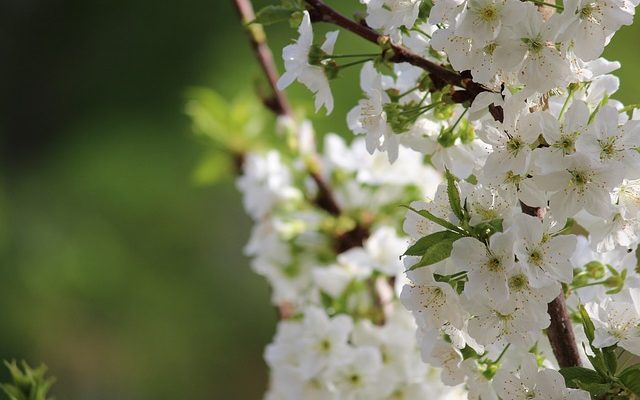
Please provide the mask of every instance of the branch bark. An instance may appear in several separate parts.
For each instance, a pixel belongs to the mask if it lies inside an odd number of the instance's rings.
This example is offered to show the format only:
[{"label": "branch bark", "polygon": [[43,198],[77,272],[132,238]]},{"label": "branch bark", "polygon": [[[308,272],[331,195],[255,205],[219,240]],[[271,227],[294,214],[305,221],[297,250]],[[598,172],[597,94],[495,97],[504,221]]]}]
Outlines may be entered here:
[{"label": "branch bark", "polygon": [[[390,61],[398,63],[406,62],[423,69],[435,77],[453,86],[457,86],[466,90],[471,94],[471,101],[479,93],[490,90],[476,83],[471,79],[465,77],[458,73],[426,59],[400,45],[390,44],[394,54]],[[305,0],[308,6],[308,10],[313,21],[330,23],[346,29],[370,42],[380,44],[384,41],[389,40],[389,38],[364,25],[358,23],[344,16],[321,0]]]},{"label": "branch bark", "polygon": [[567,310],[564,295],[562,292],[558,297],[548,304],[548,310],[551,320],[550,326],[547,330],[547,335],[554,354],[561,368],[577,366],[581,366],[581,361],[572,326]]},{"label": "branch bark", "polygon": [[[272,53],[267,43],[266,36],[261,25],[257,24],[247,25],[256,18],[251,0],[232,0],[247,31],[254,53],[267,79],[272,90],[273,96],[265,101],[265,105],[278,116],[294,117],[285,94],[277,89],[277,82],[279,77]],[[342,211],[330,186],[323,177],[320,172],[312,170],[310,175],[316,184],[318,192],[314,201],[317,206],[332,215],[337,216],[341,215]],[[336,237],[335,247],[339,253],[357,246],[361,246],[369,235],[368,228],[358,224],[354,229]]]},{"label": "branch bark", "polygon": [[255,14],[250,0],[233,0],[235,6],[241,18],[241,20],[249,36],[250,41],[256,57],[268,81],[273,93],[273,97],[265,100],[265,105],[277,115],[288,116],[293,117],[292,112],[286,97],[277,87],[278,74],[272,53],[266,41],[266,36],[261,25],[257,24],[247,25],[255,19]]},{"label": "branch bark", "polygon": [[[561,368],[576,366],[581,366],[581,360],[570,318],[567,310],[565,298],[562,291],[553,301],[548,304],[548,313],[550,317],[550,325],[547,329],[547,335],[555,357],[558,363]],[[524,213],[542,219],[547,211],[543,208],[531,207],[521,202],[521,208]]]}]

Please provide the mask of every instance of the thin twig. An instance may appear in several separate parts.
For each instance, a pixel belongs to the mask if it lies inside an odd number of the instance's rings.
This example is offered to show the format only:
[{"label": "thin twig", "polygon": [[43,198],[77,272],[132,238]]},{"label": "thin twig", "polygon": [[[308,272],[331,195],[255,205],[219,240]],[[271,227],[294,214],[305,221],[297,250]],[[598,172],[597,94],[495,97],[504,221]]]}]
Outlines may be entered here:
[{"label": "thin twig", "polygon": [[[458,73],[426,59],[414,53],[402,46],[390,44],[393,54],[390,61],[397,63],[406,62],[423,69],[430,74],[451,85],[460,87],[470,91],[473,97],[482,92],[490,90],[474,82]],[[390,39],[372,29],[344,16],[321,0],[305,0],[308,6],[308,10],[313,21],[330,23],[341,27],[352,32],[368,41],[376,44],[380,44]]]},{"label": "thin twig", "polygon": [[[562,291],[553,301],[548,304],[548,313],[550,317],[550,325],[547,329],[547,335],[555,357],[558,363],[561,368],[576,366],[580,366],[581,362],[580,355],[569,315],[568,314],[564,294]],[[546,210],[543,208],[531,207],[521,202],[521,208],[523,213],[543,219]]]},{"label": "thin twig", "polygon": [[[265,33],[260,24],[248,24],[255,19],[255,14],[250,0],[233,0],[243,23],[247,30],[255,54],[268,80],[273,92],[273,98],[265,102],[266,106],[279,116],[286,116],[293,119],[293,115],[285,94],[277,89],[278,74],[271,50],[268,46]],[[317,206],[332,215],[337,216],[341,215],[342,211],[330,186],[320,172],[311,168],[310,175],[317,185],[318,192],[314,201]],[[355,228],[337,237],[335,247],[340,253],[353,247],[360,246],[369,235],[368,229],[358,223]]]},{"label": "thin twig", "polygon": [[272,53],[266,42],[266,36],[261,25],[257,24],[248,24],[255,19],[255,14],[250,0],[233,0],[234,3],[249,36],[252,47],[257,58],[271,87],[273,94],[273,98],[265,100],[265,105],[278,115],[292,116],[292,112],[286,97],[277,87],[278,74]]}]

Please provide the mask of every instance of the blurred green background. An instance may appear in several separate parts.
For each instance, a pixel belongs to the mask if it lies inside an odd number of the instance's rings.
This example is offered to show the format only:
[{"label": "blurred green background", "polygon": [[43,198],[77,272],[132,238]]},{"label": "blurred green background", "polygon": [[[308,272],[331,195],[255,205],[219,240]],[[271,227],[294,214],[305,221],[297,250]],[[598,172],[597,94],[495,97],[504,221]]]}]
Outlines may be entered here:
[{"label": "blurred green background", "polygon": [[[264,390],[267,378],[261,350],[270,340],[276,321],[265,282],[252,273],[241,251],[251,228],[230,175],[214,186],[195,186],[192,175],[208,144],[193,136],[183,110],[185,89],[192,85],[209,86],[227,96],[251,91],[260,75],[229,0],[163,0],[89,1],[1,0],[0,13],[0,357],[47,363],[58,379],[54,392],[59,399],[258,399]],[[640,24],[622,29],[609,48],[606,56],[624,62],[620,74],[624,87],[617,97],[628,103],[637,103],[640,89]],[[358,99],[357,70],[333,86],[338,100],[333,116],[315,118],[319,132],[345,130],[344,114]],[[276,55],[294,33],[287,25],[268,28]],[[299,85],[289,90],[293,98],[310,109],[311,99]],[[338,43],[340,52],[363,44],[345,32]],[[353,8],[356,3],[336,0],[332,3]]]}]

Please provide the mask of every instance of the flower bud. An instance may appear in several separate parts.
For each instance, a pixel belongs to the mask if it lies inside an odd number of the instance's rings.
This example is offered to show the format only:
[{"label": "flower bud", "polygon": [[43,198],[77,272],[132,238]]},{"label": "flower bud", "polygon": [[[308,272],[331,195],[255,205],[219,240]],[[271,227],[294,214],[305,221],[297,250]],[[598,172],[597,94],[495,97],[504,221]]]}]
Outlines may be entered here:
[{"label": "flower bud", "polygon": [[605,270],[605,266],[599,261],[595,260],[590,262],[585,265],[585,268],[589,277],[593,279],[600,279],[604,277]]}]

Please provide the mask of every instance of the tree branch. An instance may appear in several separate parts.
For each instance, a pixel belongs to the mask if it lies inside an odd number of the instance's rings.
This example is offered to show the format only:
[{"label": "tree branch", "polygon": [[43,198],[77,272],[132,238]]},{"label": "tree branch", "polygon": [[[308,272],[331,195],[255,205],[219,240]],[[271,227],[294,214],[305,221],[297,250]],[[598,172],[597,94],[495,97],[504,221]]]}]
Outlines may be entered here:
[{"label": "tree branch", "polygon": [[[550,317],[550,325],[547,329],[547,335],[555,357],[560,367],[562,368],[581,365],[581,360],[574,333],[572,328],[572,324],[567,311],[564,294],[562,291],[553,301],[548,304],[548,313]],[[523,213],[542,219],[547,211],[543,208],[532,207],[520,202]]]},{"label": "tree branch", "polygon": [[577,366],[581,366],[581,361],[572,326],[567,310],[564,295],[562,292],[558,297],[548,304],[548,311],[551,321],[549,328],[547,330],[547,336],[551,345],[554,354],[561,368]]},{"label": "tree branch", "polygon": [[[289,117],[293,120],[293,115],[285,94],[277,89],[278,74],[271,50],[268,45],[264,31],[260,24],[247,24],[256,19],[251,0],[233,0],[236,8],[247,31],[253,49],[257,59],[270,84],[273,94],[272,98],[265,100],[265,105],[277,115]],[[337,202],[329,184],[325,180],[319,171],[310,170],[310,175],[316,184],[318,192],[314,201],[317,206],[332,215],[337,216],[342,215],[342,210]],[[367,227],[357,224],[355,228],[335,238],[335,248],[340,253],[356,246],[361,246],[369,235]]]},{"label": "tree branch", "polygon": [[278,115],[287,116],[293,116],[287,99],[283,93],[277,89],[278,74],[272,53],[266,42],[266,36],[261,25],[257,24],[247,25],[255,19],[255,14],[250,0],[233,0],[242,22],[249,36],[250,41],[255,54],[273,92],[273,97],[265,100],[265,105],[271,110]]},{"label": "tree branch", "polygon": [[[490,90],[476,83],[471,79],[464,77],[458,73],[426,59],[414,53],[402,46],[391,44],[391,47],[394,53],[390,61],[397,63],[406,62],[423,69],[435,77],[451,85],[466,89],[471,95],[471,101],[479,93]],[[368,41],[376,44],[380,44],[390,39],[388,37],[380,34],[374,30],[368,27],[358,23],[344,16],[328,5],[321,0],[305,0],[308,6],[308,10],[313,21],[330,23],[341,27],[352,32]]]}]

